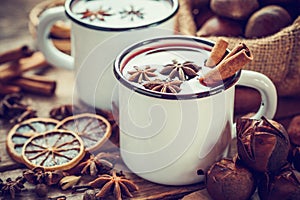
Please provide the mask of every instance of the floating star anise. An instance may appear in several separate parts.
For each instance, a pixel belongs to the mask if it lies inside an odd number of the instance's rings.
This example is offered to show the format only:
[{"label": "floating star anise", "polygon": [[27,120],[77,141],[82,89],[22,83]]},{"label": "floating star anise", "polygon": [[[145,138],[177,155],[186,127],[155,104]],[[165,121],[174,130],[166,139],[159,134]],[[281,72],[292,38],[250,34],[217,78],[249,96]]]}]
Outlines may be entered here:
[{"label": "floating star anise", "polygon": [[151,81],[143,85],[145,88],[150,90],[159,92],[168,93],[177,93],[181,91],[181,90],[180,86],[183,82],[179,80],[167,81],[162,81],[158,79]]},{"label": "floating star anise", "polygon": [[120,157],[116,154],[112,153],[101,152],[95,156],[94,154],[87,153],[86,159],[85,159],[79,164],[75,167],[73,171],[76,173],[77,172],[79,172],[79,174],[85,174],[93,176],[100,174],[108,173],[113,167],[114,165],[114,161]]},{"label": "floating star anise", "polygon": [[164,75],[168,75],[170,79],[173,79],[178,76],[179,80],[183,80],[183,81],[194,77],[197,76],[197,72],[199,71],[201,67],[197,66],[197,65],[190,61],[185,61],[187,62],[180,63],[176,60],[171,61],[173,62],[172,64],[168,64],[164,66],[160,73]]},{"label": "floating star anise", "polygon": [[136,10],[135,9],[133,5],[130,5],[130,10],[128,10],[124,9],[123,11],[119,12],[121,14],[121,18],[131,17],[130,18],[130,20],[133,21],[135,16],[141,19],[145,18],[144,17],[144,13],[141,11],[144,9],[140,9]]},{"label": "floating star anise", "polygon": [[41,167],[36,167],[31,170],[27,170],[23,172],[23,175],[26,180],[30,183],[35,185],[39,184],[54,185],[58,183],[63,177],[63,175],[62,171],[58,170],[52,171],[46,171]]},{"label": "floating star anise", "polygon": [[150,77],[153,77],[158,76],[154,73],[152,72],[156,71],[156,69],[149,66],[147,66],[143,69],[139,68],[138,66],[134,66],[135,71],[128,71],[128,74],[132,75],[127,79],[132,82],[142,83],[143,79],[145,81],[150,81]]},{"label": "floating star anise", "polygon": [[88,9],[86,9],[86,11],[78,13],[82,15],[81,19],[89,18],[91,22],[92,21],[96,19],[96,18],[100,20],[101,21],[105,21],[105,17],[108,16],[114,15],[108,12],[112,9],[110,8],[106,10],[103,10],[101,6],[100,9],[96,11],[92,11]]},{"label": "floating star anise", "polygon": [[116,199],[118,200],[122,200],[122,196],[125,197],[133,197],[132,192],[137,191],[139,187],[130,180],[126,178],[125,177],[123,173],[117,174],[115,170],[114,172],[113,170],[112,175],[105,174],[100,176],[94,180],[88,183],[88,185],[94,188],[101,188],[99,192],[96,195],[96,197],[105,197],[113,193]]},{"label": "floating star anise", "polygon": [[18,193],[22,191],[25,187],[24,186],[25,181],[26,183],[26,179],[22,177],[18,177],[14,180],[10,179],[12,178],[7,178],[5,183],[0,178],[0,195],[10,195],[12,199],[15,199],[16,193]]}]

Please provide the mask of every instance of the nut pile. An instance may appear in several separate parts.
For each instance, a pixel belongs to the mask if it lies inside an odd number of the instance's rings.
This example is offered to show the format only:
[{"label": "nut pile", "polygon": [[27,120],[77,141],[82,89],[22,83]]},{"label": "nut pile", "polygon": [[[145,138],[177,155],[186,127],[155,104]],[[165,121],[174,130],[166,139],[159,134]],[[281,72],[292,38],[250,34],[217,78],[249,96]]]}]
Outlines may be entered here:
[{"label": "nut pile", "polygon": [[[190,8],[187,8],[191,11],[195,26],[195,30],[185,27],[190,30],[188,34],[195,34],[191,32],[197,31],[196,36],[220,36],[252,38],[259,38],[271,35],[279,31],[283,28],[291,24],[295,18],[299,15],[299,3],[295,0],[288,0],[284,1],[280,0],[199,0],[193,1],[185,0],[181,0],[181,5],[190,4]],[[182,24],[179,26],[188,26],[192,24],[186,25]]]},{"label": "nut pile", "polygon": [[232,159],[225,158],[211,166],[206,175],[207,191],[213,199],[220,200],[237,199],[242,200],[250,199],[256,189],[261,200],[276,200],[291,199],[295,200],[300,199],[300,175],[299,166],[300,130],[300,116],[293,119],[287,131],[282,125],[275,121],[267,119],[263,117],[259,120],[246,118],[240,118],[237,122],[237,155]]}]

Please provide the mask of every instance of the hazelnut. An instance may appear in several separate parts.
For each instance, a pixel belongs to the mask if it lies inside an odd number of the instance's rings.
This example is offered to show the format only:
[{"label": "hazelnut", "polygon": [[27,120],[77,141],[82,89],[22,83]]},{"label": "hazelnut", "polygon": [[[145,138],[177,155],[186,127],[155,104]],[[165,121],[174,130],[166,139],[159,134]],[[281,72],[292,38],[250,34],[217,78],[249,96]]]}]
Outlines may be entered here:
[{"label": "hazelnut", "polygon": [[245,32],[245,37],[248,38],[263,37],[274,34],[275,33],[279,31],[283,28],[292,23],[292,19],[288,12],[282,7],[275,5],[271,5],[262,8],[254,13],[249,19],[246,25]]},{"label": "hazelnut", "polygon": [[276,176],[272,176],[269,174],[265,173],[260,181],[258,185],[258,192],[260,199],[269,200],[284,200],[282,199],[299,200],[300,198],[300,173],[293,169],[289,167],[284,169]]},{"label": "hazelnut", "polygon": [[237,120],[237,144],[238,154],[240,158],[249,168],[258,172],[267,172],[274,173],[279,171],[281,167],[288,163],[287,159],[289,154],[290,144],[288,135],[286,131],[282,125],[272,120],[269,120],[264,117],[259,120],[253,119],[241,118]]},{"label": "hazelnut", "polygon": [[254,177],[252,173],[245,167],[237,163],[233,160],[229,159],[222,159],[222,160],[212,165],[208,171],[206,177],[207,190],[210,195],[213,199],[222,200],[243,200],[243,199],[247,200],[251,197],[255,190],[256,186],[256,182]]},{"label": "hazelnut", "polygon": [[300,146],[300,115],[295,117],[294,117],[291,121],[287,130],[288,132],[289,137],[292,144],[293,143],[295,145]]},{"label": "hazelnut", "polygon": [[257,0],[211,0],[210,5],[211,8],[217,15],[230,18],[233,19],[240,20],[244,20],[248,18],[255,10],[259,8],[259,4]]},{"label": "hazelnut", "polygon": [[206,21],[197,32],[197,36],[242,36],[243,34],[243,25],[240,23],[236,21],[220,17],[216,16],[213,16]]}]

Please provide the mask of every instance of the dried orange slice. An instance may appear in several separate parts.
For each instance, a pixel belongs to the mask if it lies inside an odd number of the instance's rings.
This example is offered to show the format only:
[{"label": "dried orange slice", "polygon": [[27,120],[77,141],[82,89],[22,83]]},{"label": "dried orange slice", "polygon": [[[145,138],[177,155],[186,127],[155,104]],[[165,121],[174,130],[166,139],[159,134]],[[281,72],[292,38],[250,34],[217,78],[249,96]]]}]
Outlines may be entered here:
[{"label": "dried orange slice", "polygon": [[22,149],[26,141],[33,136],[43,133],[47,131],[53,130],[59,121],[54,119],[48,118],[32,118],[15,125],[9,132],[7,137],[6,144],[7,150],[9,154],[12,158],[18,162],[23,162],[21,152],[22,154]]},{"label": "dried orange slice", "polygon": [[22,156],[25,165],[31,169],[35,167],[41,167],[45,170],[66,170],[71,168],[78,164],[83,157],[84,157],[85,151],[83,142],[79,136],[75,133],[71,131],[63,130],[53,130],[43,134],[37,135],[30,138],[24,145],[22,152]]},{"label": "dried orange slice", "polygon": [[88,113],[84,113],[82,114],[74,115],[66,118],[59,123],[57,124],[56,128],[58,129],[62,129],[74,131],[76,133],[81,137],[84,143],[86,150],[92,152],[98,150],[105,142],[110,136],[111,134],[111,126],[107,119],[99,115]]}]

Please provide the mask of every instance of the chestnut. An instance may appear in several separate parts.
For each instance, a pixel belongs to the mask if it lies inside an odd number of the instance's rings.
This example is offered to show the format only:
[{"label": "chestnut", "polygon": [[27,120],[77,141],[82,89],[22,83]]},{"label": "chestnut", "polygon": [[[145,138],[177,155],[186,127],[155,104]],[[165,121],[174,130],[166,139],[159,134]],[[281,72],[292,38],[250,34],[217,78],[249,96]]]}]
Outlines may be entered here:
[{"label": "chestnut", "polygon": [[200,37],[211,36],[242,36],[243,34],[243,24],[237,21],[224,18],[216,16],[213,16],[206,21],[197,32],[196,35]]},{"label": "chestnut", "polygon": [[299,116],[295,116],[291,121],[289,125],[287,130],[288,132],[289,137],[292,144],[293,143],[295,145],[300,146],[300,114]]},{"label": "chestnut", "polygon": [[290,15],[283,7],[275,5],[269,5],[271,6],[266,6],[255,12],[249,19],[246,25],[245,32],[245,37],[248,38],[258,38],[268,36],[273,34],[279,31],[283,28],[291,24],[292,20],[292,19]]},{"label": "chestnut", "polygon": [[280,173],[275,176],[273,176],[267,173],[264,174],[262,179],[259,181],[258,186],[258,192],[260,199],[265,200],[300,200],[300,173],[290,167],[286,167],[288,168],[283,169]]},{"label": "chestnut", "polygon": [[275,173],[279,171],[281,167],[288,163],[288,158],[290,147],[290,143],[288,135],[284,127],[280,124],[272,120],[269,120],[264,117],[260,120],[254,119],[241,118],[237,120],[237,124],[236,128],[237,132],[237,146],[238,154],[241,160],[251,169],[258,172],[264,172]]},{"label": "chestnut", "polygon": [[211,197],[216,200],[243,200],[243,199],[247,200],[251,197],[255,190],[256,186],[256,182],[254,177],[252,173],[245,167],[239,164],[233,160],[225,158],[217,162],[211,166],[206,175],[206,182],[207,190]]},{"label": "chestnut", "polygon": [[259,4],[257,0],[211,0],[210,4],[211,8],[217,15],[237,20],[244,20],[248,18],[255,10],[259,8]]}]

